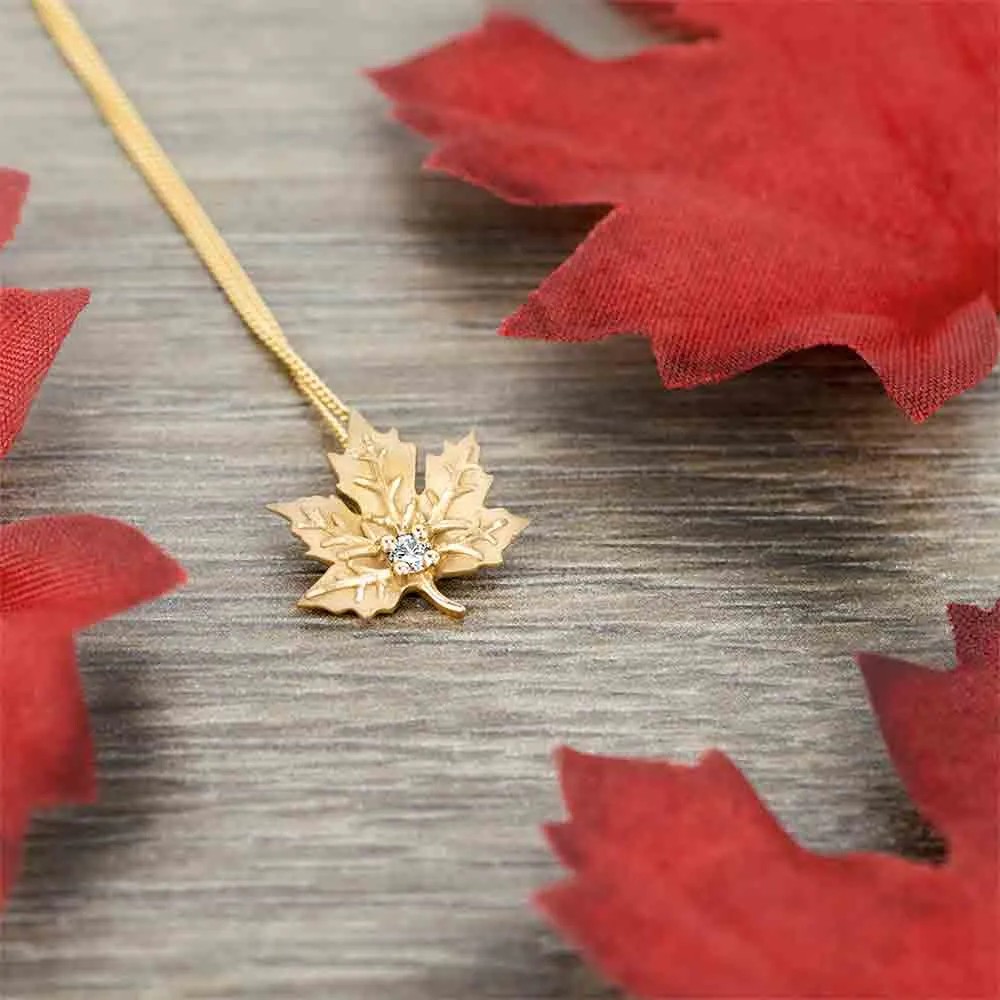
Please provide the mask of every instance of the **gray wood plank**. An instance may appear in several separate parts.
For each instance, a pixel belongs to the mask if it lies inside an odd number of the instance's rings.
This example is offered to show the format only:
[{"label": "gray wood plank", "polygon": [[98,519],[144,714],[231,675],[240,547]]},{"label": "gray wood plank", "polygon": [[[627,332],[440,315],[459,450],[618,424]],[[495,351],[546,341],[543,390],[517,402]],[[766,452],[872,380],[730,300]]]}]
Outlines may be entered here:
[{"label": "gray wood plank", "polygon": [[[476,22],[473,1],[180,0],[162,5],[78,0],[81,15],[308,358],[377,424],[395,424],[426,448],[476,425],[499,500],[534,519],[504,572],[450,585],[472,609],[465,624],[450,623],[416,602],[373,626],[298,613],[292,604],[317,573],[264,503],[329,489],[321,437],[308,411],[243,330],[108,136],[21,1],[0,9],[0,161],[32,172],[35,190],[16,242],[3,256],[3,281],[30,286],[89,285],[95,297],[63,351],[3,475],[3,517],[82,509],[134,521],[187,565],[192,581],[180,594],[92,629],[79,643],[100,755],[102,802],[37,821],[23,878],[4,918],[0,991],[5,998],[301,997],[394,1000],[563,997],[604,994],[530,911],[529,892],[557,874],[536,827],[560,813],[549,753],[560,742],[600,752],[689,757],[714,744],[734,755],[794,832],[814,847],[920,850],[925,836],[887,764],[848,654],[859,647],[951,662],[943,607],[952,598],[986,603],[1000,590],[1000,382],[995,376],[919,428],[906,422],[861,363],[837,352],[809,353],[708,390],[665,393],[641,339],[578,347],[500,340],[492,330],[583,235],[594,213],[514,209],[450,180],[419,174],[420,145],[386,120],[384,105],[357,73]],[[635,38],[598,11],[564,0],[545,11],[580,43],[617,51]]]}]

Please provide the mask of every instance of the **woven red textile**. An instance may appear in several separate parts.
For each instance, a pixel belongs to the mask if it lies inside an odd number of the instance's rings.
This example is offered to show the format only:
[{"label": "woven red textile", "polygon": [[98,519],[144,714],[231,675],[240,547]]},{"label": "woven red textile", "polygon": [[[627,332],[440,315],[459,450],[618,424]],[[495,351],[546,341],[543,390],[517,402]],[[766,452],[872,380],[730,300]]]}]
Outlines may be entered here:
[{"label": "woven red textile", "polygon": [[660,762],[593,757],[565,749],[558,758],[569,821],[550,827],[550,842],[573,876],[539,894],[540,909],[612,980],[639,998],[742,997],[793,998],[1000,998],[1000,826],[1000,603],[990,612],[963,605],[950,608],[959,665],[946,672],[870,654],[858,657],[889,753],[909,793],[922,814],[948,839],[948,860],[939,866],[879,854],[819,855],[800,847],[784,832],[728,757],[711,751],[693,768]]},{"label": "woven red textile", "polygon": [[[89,298],[89,293],[82,289],[34,292],[13,288],[0,288],[0,457],[7,453],[23,423],[31,403],[64,338]],[[28,187],[28,176],[0,167],[0,249],[12,237]]]},{"label": "woven red textile", "polygon": [[619,333],[643,333],[650,338],[665,386],[686,387],[724,379],[793,350],[824,344],[847,345],[869,362],[894,400],[916,421],[989,374],[998,355],[998,97],[1000,36],[997,0],[628,0],[617,5],[657,28],[701,32],[694,43],[657,45],[629,58],[603,61],[580,55],[522,17],[494,14],[478,29],[400,65],[372,73],[403,121],[437,146],[427,163],[515,202],[537,205],[592,203],[616,206],[577,250],[501,328],[506,335],[585,341]]}]

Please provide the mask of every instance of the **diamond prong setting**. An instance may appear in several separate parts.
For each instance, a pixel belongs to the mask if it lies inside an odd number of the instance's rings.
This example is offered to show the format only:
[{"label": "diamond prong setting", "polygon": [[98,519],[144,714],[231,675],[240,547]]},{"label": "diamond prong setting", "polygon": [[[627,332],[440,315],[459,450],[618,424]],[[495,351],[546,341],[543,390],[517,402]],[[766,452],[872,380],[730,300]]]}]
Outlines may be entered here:
[{"label": "diamond prong setting", "polygon": [[395,575],[404,577],[422,573],[438,564],[441,555],[430,545],[428,533],[424,527],[418,526],[411,530],[394,535],[387,535],[382,538],[380,543],[383,552],[386,556]]}]

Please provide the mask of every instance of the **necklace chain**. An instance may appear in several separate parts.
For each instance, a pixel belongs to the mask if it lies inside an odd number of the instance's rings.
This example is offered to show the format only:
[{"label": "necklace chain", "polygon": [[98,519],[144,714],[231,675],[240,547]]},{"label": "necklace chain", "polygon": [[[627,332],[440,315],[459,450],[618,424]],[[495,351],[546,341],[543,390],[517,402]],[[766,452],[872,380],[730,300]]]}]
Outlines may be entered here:
[{"label": "necklace chain", "polygon": [[277,320],[215,225],[159,144],[64,0],[32,0],[37,14],[67,63],[78,77],[127,155],[200,257],[250,332],[262,343],[283,366],[298,390],[317,410],[342,447],[346,446],[349,409],[328,387],[290,344]]}]

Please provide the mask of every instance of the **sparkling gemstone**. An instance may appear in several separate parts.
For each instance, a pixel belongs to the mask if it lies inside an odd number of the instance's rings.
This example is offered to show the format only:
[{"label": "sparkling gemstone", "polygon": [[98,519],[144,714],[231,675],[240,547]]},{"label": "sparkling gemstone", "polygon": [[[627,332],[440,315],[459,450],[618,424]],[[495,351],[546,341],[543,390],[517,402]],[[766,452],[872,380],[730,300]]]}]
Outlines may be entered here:
[{"label": "sparkling gemstone", "polygon": [[396,537],[395,542],[388,555],[389,561],[394,567],[407,573],[420,573],[429,565],[428,558],[432,551],[431,546],[419,540],[412,534],[406,533]]}]

